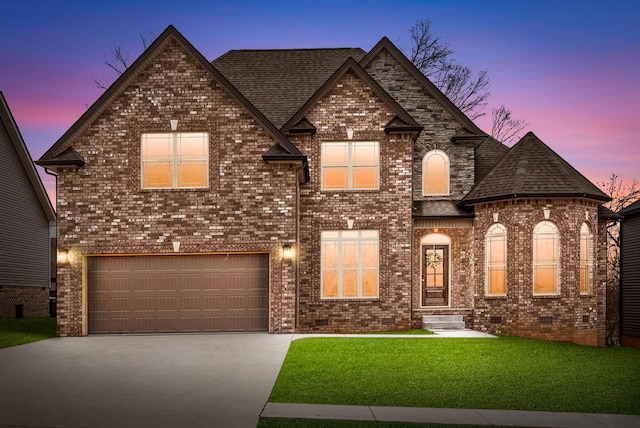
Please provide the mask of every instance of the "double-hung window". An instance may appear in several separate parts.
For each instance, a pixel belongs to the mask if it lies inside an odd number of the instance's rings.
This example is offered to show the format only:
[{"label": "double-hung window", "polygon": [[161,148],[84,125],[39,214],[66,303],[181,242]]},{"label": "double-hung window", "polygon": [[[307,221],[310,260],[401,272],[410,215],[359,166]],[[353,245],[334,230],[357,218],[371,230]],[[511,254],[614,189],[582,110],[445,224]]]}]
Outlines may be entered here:
[{"label": "double-hung window", "polygon": [[507,268],[507,235],[505,227],[499,223],[494,223],[488,230],[486,236],[486,281],[487,279],[486,291],[487,295],[498,296],[502,296],[506,295]]},{"label": "double-hung window", "polygon": [[533,233],[533,262],[534,284],[533,291],[534,295],[558,295],[559,263],[559,231],[556,225],[549,221],[544,221],[537,224]]},{"label": "double-hung window", "polygon": [[592,258],[592,236],[590,228],[587,223],[583,223],[581,227],[580,240],[580,294],[587,294],[591,292]]},{"label": "double-hung window", "polygon": [[171,189],[194,188],[206,188],[209,184],[209,153],[208,134],[200,132],[175,132],[171,133],[146,133],[141,136],[141,183],[143,189]]},{"label": "double-hung window", "polygon": [[379,296],[379,234],[377,230],[345,230],[341,231],[322,231],[321,236],[321,297],[329,299],[342,299],[375,298]]},{"label": "double-hung window", "polygon": [[322,142],[321,165],[321,185],[323,190],[338,190],[379,189],[379,142],[359,142],[349,141],[347,142]]}]

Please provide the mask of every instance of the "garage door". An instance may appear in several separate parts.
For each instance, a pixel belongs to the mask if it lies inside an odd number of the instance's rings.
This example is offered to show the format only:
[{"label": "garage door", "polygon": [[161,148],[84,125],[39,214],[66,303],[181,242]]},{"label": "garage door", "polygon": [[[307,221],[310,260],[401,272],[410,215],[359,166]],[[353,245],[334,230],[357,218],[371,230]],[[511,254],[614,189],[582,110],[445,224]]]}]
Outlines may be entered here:
[{"label": "garage door", "polygon": [[206,332],[213,331],[268,331],[268,285],[269,263],[267,254],[231,255],[138,256],[90,257],[87,262],[88,314],[88,333]]}]

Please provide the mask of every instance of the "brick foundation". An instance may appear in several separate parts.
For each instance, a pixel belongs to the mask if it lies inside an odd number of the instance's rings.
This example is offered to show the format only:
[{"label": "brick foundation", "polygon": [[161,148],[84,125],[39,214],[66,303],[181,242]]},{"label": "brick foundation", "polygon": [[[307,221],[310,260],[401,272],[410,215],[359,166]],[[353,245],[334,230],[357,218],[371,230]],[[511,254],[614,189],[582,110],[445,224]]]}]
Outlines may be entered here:
[{"label": "brick foundation", "polygon": [[[49,316],[49,292],[47,288],[39,287],[1,286],[0,289],[0,319],[7,318],[16,318],[20,311],[23,318],[45,317]],[[21,309],[16,308],[21,304]]]}]

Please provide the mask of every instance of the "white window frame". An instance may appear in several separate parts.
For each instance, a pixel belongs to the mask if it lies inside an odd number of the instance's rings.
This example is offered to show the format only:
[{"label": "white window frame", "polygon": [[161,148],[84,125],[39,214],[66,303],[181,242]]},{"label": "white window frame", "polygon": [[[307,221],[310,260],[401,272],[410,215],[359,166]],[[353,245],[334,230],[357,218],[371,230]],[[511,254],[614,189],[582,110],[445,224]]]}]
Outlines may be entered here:
[{"label": "white window frame", "polygon": [[[380,190],[380,145],[378,141],[326,141],[321,143],[321,189],[324,191],[334,191],[351,190],[355,191]],[[325,148],[329,145],[339,145],[337,144],[345,145],[347,152],[347,164],[342,166],[347,168],[347,188],[325,188],[323,177],[325,168],[335,167],[339,165],[333,165],[329,166],[325,165],[324,157]],[[357,188],[353,187],[353,169],[357,167],[375,167],[377,170],[377,179],[376,186],[372,188]],[[354,153],[354,148],[360,145],[364,145],[367,144],[373,144],[375,147],[375,162],[370,164],[361,163],[361,164],[354,165],[353,161]]]},{"label": "white window frame", "polygon": [[[507,231],[505,226],[500,223],[494,223],[488,228],[485,238],[485,294],[488,296],[506,296],[508,287],[507,278],[508,255],[507,250]],[[489,272],[492,267],[499,267],[504,269],[505,275],[505,293],[490,293],[490,276]],[[503,263],[491,264],[490,257],[491,240],[494,238],[501,238],[504,242],[504,258]],[[495,233],[496,229],[501,229],[501,232]]]},{"label": "white window frame", "polygon": [[[450,195],[450,187],[451,189],[450,180],[451,179],[450,172],[450,160],[447,154],[443,151],[438,149],[434,149],[425,154],[422,161],[422,196],[446,196]],[[445,162],[446,192],[442,193],[428,193],[428,186],[427,175],[426,173],[428,160],[434,156],[439,156],[443,158]],[[425,192],[425,187],[427,188],[427,192]]]},{"label": "white window frame", "polygon": [[[560,243],[560,232],[558,226],[553,222],[546,220],[536,224],[533,230],[532,238],[532,256],[533,278],[533,296],[556,296],[560,295]],[[555,283],[556,287],[555,293],[537,293],[535,288],[537,273],[537,267],[544,267],[546,266],[551,266],[555,267],[556,273]],[[536,241],[538,236],[544,236],[546,235],[553,235],[555,240],[554,251],[555,249],[554,260],[551,262],[539,262],[536,258]],[[546,225],[551,225],[554,229],[554,233],[544,233],[538,232],[538,228]]]},{"label": "white window frame", "polygon": [[[191,189],[208,188],[210,183],[209,170],[210,166],[209,145],[209,138],[208,133],[204,132],[150,132],[141,134],[140,150],[140,164],[141,168],[140,172],[141,188],[147,190],[178,189]],[[206,184],[202,186],[179,186],[178,171],[178,164],[185,161],[205,161]],[[145,187],[144,178],[145,165],[157,162],[167,162],[168,161],[171,163],[172,185],[168,187]],[[153,135],[166,135],[171,138],[172,150],[172,156],[164,160],[153,160],[145,159],[144,146],[145,138]],[[202,136],[202,143],[204,147],[204,153],[203,157],[181,158],[178,150],[181,136],[198,135]]]},{"label": "white window frame", "polygon": [[[593,281],[592,277],[593,273],[593,235],[591,231],[591,228],[587,222],[583,222],[581,226],[580,235],[580,248],[579,279],[580,277],[579,285],[580,295],[587,295],[591,294]],[[586,270],[586,291],[582,291],[581,280],[583,266]],[[582,247],[583,241],[586,245],[586,260],[582,258]],[[585,232],[586,227],[586,234]]]},{"label": "white window frame", "polygon": [[[380,251],[379,230],[330,230],[321,232],[320,273],[321,283],[320,296],[322,300],[341,300],[364,299],[375,299],[379,298],[380,292]],[[358,244],[358,264],[357,273],[358,277],[357,292],[357,296],[343,296],[342,279],[343,272],[342,261],[342,243],[346,241],[356,241]],[[325,268],[322,264],[324,257],[324,242],[337,242],[338,253],[337,255],[338,265],[337,269],[338,281],[338,292],[336,297],[324,297],[324,274],[325,270],[335,270]],[[377,272],[376,296],[363,296],[363,271],[368,270],[372,270],[375,268],[363,268],[362,256],[363,258],[362,242],[375,242],[377,246],[377,264],[376,268]],[[350,237],[344,238],[345,233],[351,234],[353,232],[357,232],[357,238]],[[363,237],[364,232],[370,233],[375,232],[375,237]],[[331,237],[326,235],[332,235],[337,233],[337,237]]]}]

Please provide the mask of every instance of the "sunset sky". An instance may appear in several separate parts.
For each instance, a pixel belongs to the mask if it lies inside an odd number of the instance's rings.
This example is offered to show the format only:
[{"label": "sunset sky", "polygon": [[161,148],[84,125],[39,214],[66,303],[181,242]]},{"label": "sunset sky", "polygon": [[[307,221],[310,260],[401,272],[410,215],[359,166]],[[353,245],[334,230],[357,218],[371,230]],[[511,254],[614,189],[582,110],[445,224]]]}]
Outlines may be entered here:
[{"label": "sunset sky", "polygon": [[[504,104],[516,118],[525,120],[537,136],[597,185],[615,173],[627,182],[640,178],[640,1],[544,1],[540,0],[480,1],[408,1],[404,0],[336,1],[157,1],[115,0],[108,2],[0,0],[0,85],[33,158],[37,161],[101,94],[93,79],[109,84],[118,76],[103,63],[111,48],[118,45],[130,53],[130,63],[142,52],[140,33],[150,42],[171,23],[210,61],[232,49],[358,47],[369,51],[384,35],[406,52],[410,48],[409,29],[419,18],[431,19],[433,31],[454,50],[454,59],[476,71],[487,69],[491,79],[489,103],[484,117],[475,121],[486,133],[491,131],[491,109]],[[54,187],[54,177],[41,174],[50,195]]]}]

